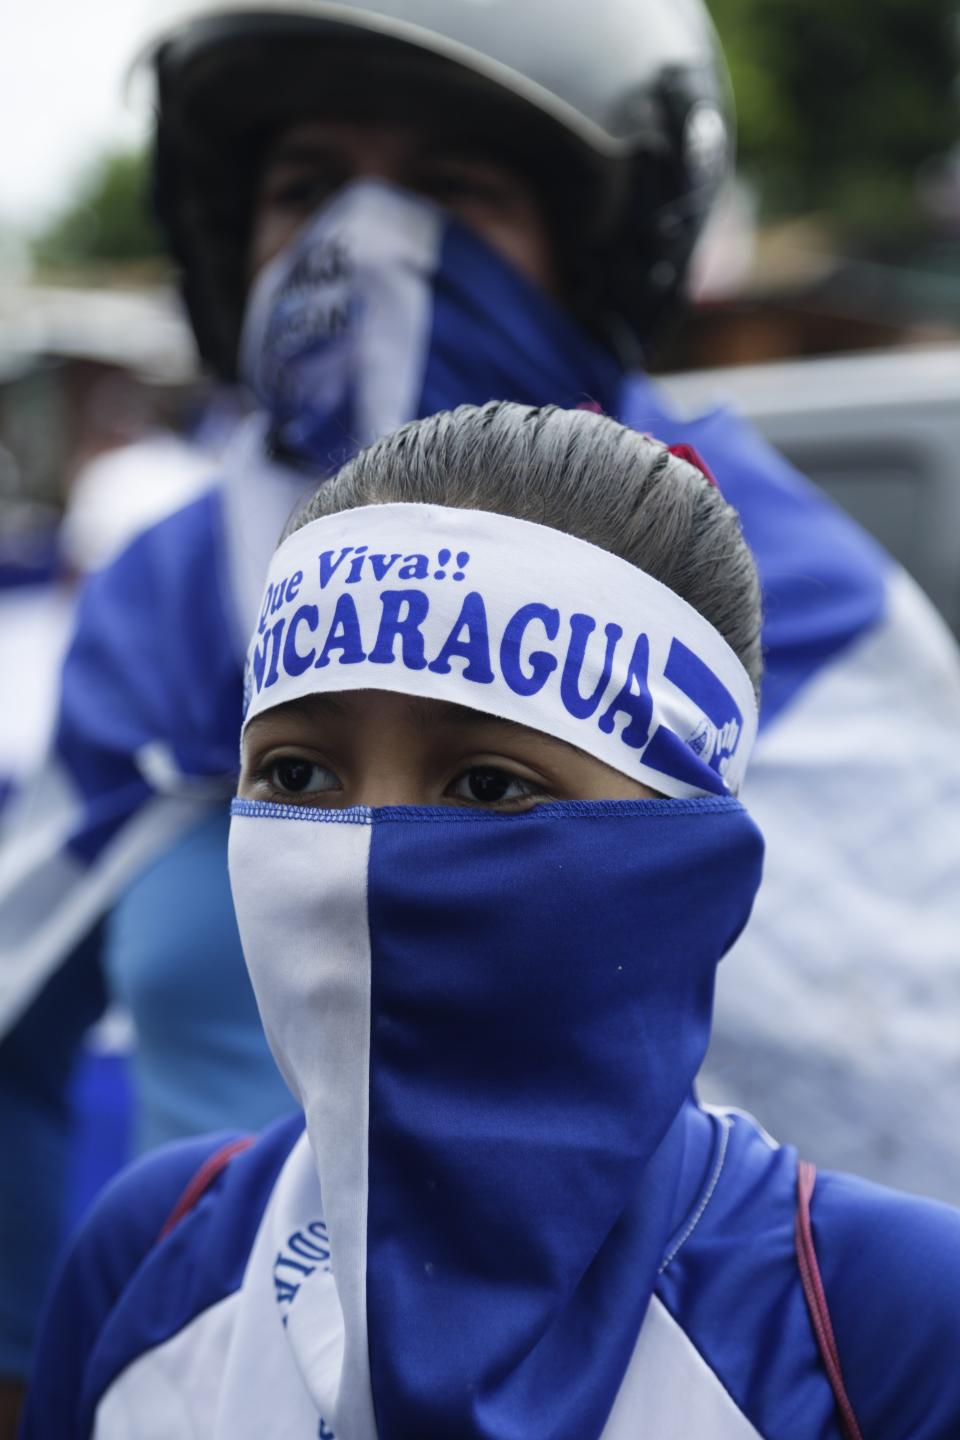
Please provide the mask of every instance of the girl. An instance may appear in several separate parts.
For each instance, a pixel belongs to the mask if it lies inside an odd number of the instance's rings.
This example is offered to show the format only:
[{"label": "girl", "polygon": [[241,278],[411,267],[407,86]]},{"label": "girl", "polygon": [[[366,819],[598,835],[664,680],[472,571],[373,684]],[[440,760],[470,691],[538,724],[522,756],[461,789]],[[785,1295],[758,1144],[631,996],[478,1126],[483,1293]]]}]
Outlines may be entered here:
[{"label": "girl", "polygon": [[520,1440],[875,1437],[932,1440],[960,1430],[960,1222],[952,1211],[835,1174],[819,1178],[744,1116],[698,1108],[692,1086],[708,1040],[715,967],[746,923],[760,878],[762,838],[737,797],[756,730],[760,619],[756,574],[735,514],[703,473],[661,446],[598,415],[495,403],[413,423],[363,452],[317,492],[274,557],[249,658],[239,797],[234,803],[230,867],[243,944],[272,1051],[304,1114],[250,1143],[238,1137],[176,1147],[146,1160],[107,1193],[68,1260],[48,1314],[24,1434],[150,1440],[154,1437]]}]

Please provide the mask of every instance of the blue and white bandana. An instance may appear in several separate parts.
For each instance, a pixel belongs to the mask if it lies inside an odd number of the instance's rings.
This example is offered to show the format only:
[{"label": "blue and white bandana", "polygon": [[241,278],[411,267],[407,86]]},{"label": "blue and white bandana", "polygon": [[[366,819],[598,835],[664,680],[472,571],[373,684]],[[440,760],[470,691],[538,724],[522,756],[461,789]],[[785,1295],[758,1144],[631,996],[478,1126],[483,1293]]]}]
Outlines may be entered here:
[{"label": "blue and white bandana", "polygon": [[[572,1440],[603,1434],[634,1351],[667,1242],[683,1147],[676,1123],[707,1045],[716,965],[746,921],[758,882],[763,842],[738,800],[721,798],[549,803],[520,816],[446,808],[326,809],[234,801],[229,865],[243,944],[270,1045],[304,1112],[318,1187],[303,1153],[290,1163],[246,1273],[241,1319],[224,1387],[234,1439],[254,1435],[248,1416],[271,1417],[273,1432],[368,1440],[415,1435]],[[643,1417],[634,1411],[617,1435],[634,1434]]]},{"label": "blue and white bandana", "polygon": [[378,180],[360,180],[340,190],[258,276],[248,304],[241,344],[241,372],[270,416],[278,446],[329,474],[360,448],[411,419],[468,404],[507,398],[524,404],[573,406],[588,398],[614,414],[623,378],[615,359],[586,336],[549,297],[480,238],[437,205]]}]

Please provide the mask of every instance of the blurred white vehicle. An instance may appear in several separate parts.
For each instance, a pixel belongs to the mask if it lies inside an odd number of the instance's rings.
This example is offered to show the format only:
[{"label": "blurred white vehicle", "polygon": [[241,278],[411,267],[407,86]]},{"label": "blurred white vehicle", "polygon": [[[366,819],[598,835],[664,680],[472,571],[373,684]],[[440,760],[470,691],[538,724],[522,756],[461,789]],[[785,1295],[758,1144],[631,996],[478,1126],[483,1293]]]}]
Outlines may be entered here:
[{"label": "blurred white vehicle", "polygon": [[776,448],[858,520],[912,574],[956,633],[960,634],[960,346],[918,350],[910,349],[695,372],[663,378],[662,384],[682,413],[696,413],[717,404],[729,404],[749,417]]}]

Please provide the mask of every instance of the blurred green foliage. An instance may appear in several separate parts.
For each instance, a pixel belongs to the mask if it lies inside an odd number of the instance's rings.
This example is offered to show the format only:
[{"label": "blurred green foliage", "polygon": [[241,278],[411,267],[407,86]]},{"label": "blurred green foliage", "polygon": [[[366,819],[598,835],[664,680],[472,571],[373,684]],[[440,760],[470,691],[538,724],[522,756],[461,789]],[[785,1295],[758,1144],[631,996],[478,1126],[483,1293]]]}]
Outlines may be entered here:
[{"label": "blurred green foliage", "polygon": [[78,186],[76,194],[57,217],[34,240],[33,251],[38,263],[50,268],[67,268],[119,262],[137,261],[163,254],[163,245],[149,215],[146,192],[148,180],[146,155],[136,151],[114,151],[99,157]]},{"label": "blurred green foliage", "polygon": [[772,217],[825,209],[849,229],[903,228],[909,224],[915,176],[924,162],[960,141],[960,5],[957,0],[707,0],[728,57],[737,98],[740,167],[757,183],[764,212]]}]

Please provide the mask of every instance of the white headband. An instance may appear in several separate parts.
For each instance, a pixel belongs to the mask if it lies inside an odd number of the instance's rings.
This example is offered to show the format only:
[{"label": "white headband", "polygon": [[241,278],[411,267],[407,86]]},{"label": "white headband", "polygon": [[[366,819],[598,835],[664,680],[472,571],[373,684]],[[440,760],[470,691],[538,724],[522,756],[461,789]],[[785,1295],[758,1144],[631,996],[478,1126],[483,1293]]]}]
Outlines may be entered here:
[{"label": "white headband", "polygon": [[713,626],[665,585],[605,550],[547,527],[488,512],[412,504],[393,504],[353,509],[316,520],[292,534],[273,555],[258,626],[248,650],[245,720],[291,700],[315,693],[376,689],[452,702],[507,719],[568,742],[634,779],[675,798],[739,790],[756,734],[757,712],[752,683],[738,658]]}]

